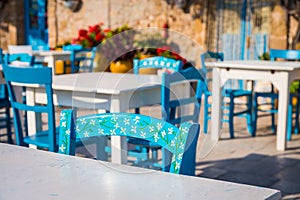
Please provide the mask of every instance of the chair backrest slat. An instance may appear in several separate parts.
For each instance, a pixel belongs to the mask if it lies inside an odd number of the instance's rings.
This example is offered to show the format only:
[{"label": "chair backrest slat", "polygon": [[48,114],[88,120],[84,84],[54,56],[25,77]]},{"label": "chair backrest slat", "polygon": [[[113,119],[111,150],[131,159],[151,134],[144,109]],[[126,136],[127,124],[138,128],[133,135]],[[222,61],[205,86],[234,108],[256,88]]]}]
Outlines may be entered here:
[{"label": "chair backrest slat", "polygon": [[[181,165],[189,165],[189,163],[194,161],[185,159],[187,163],[181,163],[184,157],[188,150],[193,153],[195,150],[199,133],[199,125],[187,122],[182,124],[179,128],[162,120],[143,115],[128,113],[107,113],[82,116],[76,119],[74,118],[74,114],[72,110],[63,110],[60,117],[59,153],[74,155],[75,153],[75,139],[82,139],[91,137],[108,136],[128,136],[148,140],[146,141],[154,142],[168,150],[173,154],[172,164],[171,162],[170,172],[175,173],[179,173],[180,171]],[[186,155],[189,156],[195,160],[195,155]]]},{"label": "chair backrest slat", "polygon": [[299,60],[300,58],[300,50],[286,50],[274,49],[270,49],[270,59],[273,61],[275,61],[277,57],[278,58],[294,60]]},{"label": "chair backrest slat", "polygon": [[177,71],[181,70],[183,66],[183,62],[179,60],[176,60],[169,58],[158,56],[154,56],[156,57],[152,57],[140,60],[138,59],[134,59],[133,63],[134,65],[134,72],[135,74],[139,74],[139,69],[153,68],[156,69],[166,69],[170,70]]}]

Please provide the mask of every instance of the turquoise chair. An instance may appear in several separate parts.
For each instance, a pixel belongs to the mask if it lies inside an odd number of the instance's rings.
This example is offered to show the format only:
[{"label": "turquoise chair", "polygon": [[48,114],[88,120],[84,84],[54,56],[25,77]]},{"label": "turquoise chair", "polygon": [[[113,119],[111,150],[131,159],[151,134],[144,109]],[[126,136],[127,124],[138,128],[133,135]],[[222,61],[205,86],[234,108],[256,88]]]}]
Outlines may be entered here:
[{"label": "turquoise chair", "polygon": [[[134,74],[139,74],[141,68],[142,69],[164,69],[173,71],[177,71],[182,70],[183,66],[183,65],[182,61],[176,60],[169,58],[158,56],[154,56],[156,57],[152,57],[140,60],[138,59],[134,59],[133,62],[133,68]],[[140,109],[136,107],[135,112],[136,114],[140,113]]]},{"label": "turquoise chair", "polygon": [[[17,145],[23,146],[27,146],[30,144],[35,145],[39,148],[45,148],[53,152],[57,152],[58,148],[58,134],[59,128],[55,126],[55,111],[53,101],[52,76],[52,68],[17,67],[5,64],[3,66],[3,70],[8,89],[9,97],[14,116],[14,125],[16,137],[16,141]],[[16,86],[13,86],[13,83],[18,83],[16,84],[22,85],[23,91],[26,91],[26,88],[33,84],[38,84],[44,86],[46,92],[47,104],[43,105],[29,105],[23,100],[18,101],[17,96]],[[47,116],[47,130],[43,130],[32,135],[28,136],[23,130],[28,130],[26,122],[22,127],[22,122],[20,116],[20,111],[28,112],[29,111],[37,113],[46,114]],[[85,142],[84,140],[85,144],[96,144],[98,149],[100,149],[100,142],[90,139]],[[76,146],[83,146],[83,141],[77,139]]]},{"label": "turquoise chair", "polygon": [[[35,145],[40,148],[46,148],[53,152],[57,151],[55,119],[55,114],[53,101],[52,80],[52,68],[47,68],[19,67],[9,66],[5,64],[3,66],[3,70],[8,89],[9,96],[13,112],[14,118],[14,125],[15,129],[16,141],[17,145],[23,146],[27,146],[31,144]],[[47,98],[47,105],[33,105],[35,106],[28,105],[23,101],[18,101],[16,97],[16,91],[12,84],[12,83],[25,84],[37,84],[44,85],[45,87]],[[29,136],[23,133],[23,128],[21,120],[19,111],[23,111],[27,112],[30,111],[38,113],[43,113],[47,114],[47,120],[48,130],[39,132],[33,135]],[[24,85],[23,88],[27,88]]]},{"label": "turquoise chair", "polygon": [[[76,119],[74,118],[74,114],[72,110],[63,110],[61,114],[59,140],[59,153],[71,155],[75,155],[75,143],[76,139],[84,139],[92,137],[107,136],[129,136],[146,140],[161,146],[169,151],[173,154],[173,158],[169,172],[177,174],[183,174],[190,175],[195,173],[195,161],[197,141],[199,133],[199,126],[200,125],[186,122],[181,124],[179,128],[163,120],[158,119],[138,114],[126,113],[111,113],[97,114],[82,116]],[[164,134],[168,131],[167,135]]]},{"label": "turquoise chair", "polygon": [[[247,123],[247,128],[249,133],[254,136],[252,120],[252,91],[248,90],[244,90],[243,81],[238,81],[238,89],[225,88],[222,93],[225,97],[229,98],[229,103],[224,103],[221,109],[227,111],[223,117],[222,122],[229,123],[229,128],[230,138],[234,138],[234,117],[246,117]],[[212,61],[224,61],[224,54],[221,52],[206,52],[200,56],[203,71],[206,77],[206,86],[211,85],[211,79],[208,77],[212,74],[212,69],[208,69],[204,63],[209,60]],[[206,87],[204,94],[204,127],[203,129],[204,133],[207,133],[208,127],[208,121],[211,120],[211,103],[208,101],[212,94],[210,90]],[[240,98],[245,96],[247,100],[245,106],[244,104],[245,109],[237,111],[235,111],[236,104],[234,99]]]},{"label": "turquoise chair", "polygon": [[[274,133],[276,129],[275,122],[275,115],[278,111],[275,105],[275,100],[278,100],[278,93],[275,93],[273,85],[271,85],[271,92],[255,92],[254,97],[254,104],[253,102],[254,110],[254,135],[256,131],[258,117],[260,117],[258,114],[259,111],[268,114],[263,116],[271,115],[272,132]],[[299,88],[292,92],[294,93],[290,93],[290,100],[288,109],[288,113],[287,140],[291,140],[292,129],[293,115],[293,111],[295,114],[295,122],[294,133],[298,134],[299,128],[299,118],[300,96],[300,92],[299,81],[295,81],[291,84]],[[283,59],[289,61],[300,61],[300,50],[288,50],[270,49],[270,57],[271,61],[276,61],[276,59]],[[292,100],[294,97],[297,98],[297,104],[293,109]],[[257,101],[260,98],[264,98],[267,100],[263,102]]]},{"label": "turquoise chair", "polygon": [[[195,67],[190,67],[190,68],[169,74],[165,72],[162,76],[161,97],[162,119],[174,125],[178,125],[184,122],[190,121],[198,124],[202,95],[204,90],[202,82],[204,81],[204,76],[201,70],[197,70]],[[133,156],[137,156],[137,164],[148,167],[152,167],[160,169],[167,171],[169,167],[168,165],[170,156],[163,151],[162,158],[162,162],[159,162],[157,154],[157,151],[161,149],[159,146],[150,142],[141,140],[135,139],[130,138],[128,143],[140,146],[142,149]],[[188,88],[191,90],[191,94],[189,97],[179,98],[172,99],[172,95],[173,91],[171,86],[182,82],[186,82],[194,87]],[[182,113],[180,109],[184,106],[188,106],[192,108],[192,112],[188,113]],[[148,154],[150,150],[152,154],[151,159]],[[128,155],[133,155],[130,151]]]},{"label": "turquoise chair", "polygon": [[[93,70],[93,64],[97,49],[96,47],[90,48],[85,48],[80,45],[75,44],[73,45],[68,45],[63,47],[63,50],[67,51],[71,51],[70,59],[71,65],[71,73],[82,72],[92,72]],[[90,53],[92,55],[88,56],[86,55]],[[66,70],[66,65],[65,67],[65,72]]]}]

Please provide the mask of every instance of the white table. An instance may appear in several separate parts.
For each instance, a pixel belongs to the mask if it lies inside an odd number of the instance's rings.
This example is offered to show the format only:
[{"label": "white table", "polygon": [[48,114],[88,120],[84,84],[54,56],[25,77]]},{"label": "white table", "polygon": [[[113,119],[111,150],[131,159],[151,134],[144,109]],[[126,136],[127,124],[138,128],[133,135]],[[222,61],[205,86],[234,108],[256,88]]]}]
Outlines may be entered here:
[{"label": "white table", "polygon": [[53,73],[54,75],[56,71],[55,66],[55,62],[58,60],[64,60],[62,61],[70,60],[71,51],[56,51],[52,50],[50,51],[33,51],[33,55],[34,55],[36,60],[39,61],[43,62],[48,63],[48,67],[54,68],[53,69]]},{"label": "white table", "polygon": [[178,175],[168,173],[94,160],[90,159],[64,155],[38,150],[5,144],[0,144],[0,199],[4,200],[19,199],[45,200],[50,199],[109,199],[113,200],[128,199],[187,199],[191,200],[196,199],[233,199],[256,200],[263,199],[276,200],[281,198],[280,191],[271,189],[240,184],[197,177]]},{"label": "white table", "polygon": [[[56,105],[72,106],[78,108],[85,108],[99,110],[99,109],[110,110],[110,112],[125,112],[129,109],[160,103],[161,99],[160,89],[161,85],[161,77],[154,75],[115,74],[111,73],[101,72],[99,73],[82,73],[54,76],[53,77],[54,103]],[[112,162],[121,163],[127,163],[127,145],[125,137],[113,137],[112,142]],[[45,92],[40,86],[36,85],[28,89],[26,94],[28,103],[32,105],[36,103],[46,103]],[[33,134],[39,129],[38,124],[42,124],[37,120],[36,114],[28,111],[28,128],[29,134]],[[178,90],[184,91],[184,85],[183,88]]]},{"label": "white table", "polygon": [[300,79],[300,62],[283,62],[261,61],[226,61],[222,62],[207,62],[206,65],[212,67],[213,67],[213,81],[212,96],[213,100],[212,107],[212,120],[213,124],[212,129],[212,138],[217,140],[219,136],[221,124],[220,120],[221,118],[221,89],[225,82],[229,79],[252,80],[269,81],[278,89],[279,93],[278,118],[277,127],[277,136],[276,149],[282,151],[286,149],[286,139],[287,119],[287,115],[289,99],[289,88],[292,81],[295,80]]}]

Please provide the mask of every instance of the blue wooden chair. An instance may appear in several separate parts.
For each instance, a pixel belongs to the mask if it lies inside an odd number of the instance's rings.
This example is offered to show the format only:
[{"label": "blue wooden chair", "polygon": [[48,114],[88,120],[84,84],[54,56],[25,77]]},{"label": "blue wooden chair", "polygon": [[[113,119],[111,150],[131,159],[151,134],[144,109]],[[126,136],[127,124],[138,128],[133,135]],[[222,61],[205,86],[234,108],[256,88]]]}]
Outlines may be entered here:
[{"label": "blue wooden chair", "polygon": [[[226,88],[223,92],[223,96],[229,98],[229,100],[223,104],[222,109],[226,111],[222,120],[222,122],[229,123],[229,129],[230,137],[234,139],[234,117],[246,117],[247,121],[247,128],[249,132],[254,137],[252,119],[252,111],[251,113],[252,105],[252,91],[248,90],[244,90],[243,81],[238,81],[238,86],[236,89]],[[206,86],[211,85],[211,78],[208,76],[211,76],[212,69],[206,68],[205,62],[209,60],[212,61],[224,61],[224,54],[220,52],[207,52],[200,55],[202,67],[206,77]],[[204,133],[207,133],[208,127],[208,121],[211,120],[211,103],[208,101],[212,94],[208,87],[206,87],[204,94],[204,127],[203,129]],[[240,98],[245,96],[247,100],[245,105],[243,105],[244,109],[237,111],[235,111],[236,104],[234,99]]]},{"label": "blue wooden chair", "polygon": [[[184,122],[190,121],[198,124],[200,110],[201,100],[202,95],[204,90],[202,82],[204,81],[204,75],[201,70],[197,70],[195,67],[190,67],[190,68],[169,74],[165,72],[162,77],[161,98],[162,115],[162,119],[174,125],[178,125]],[[168,171],[169,156],[162,150],[162,162],[158,161],[157,151],[161,149],[160,147],[155,144],[146,141],[130,138],[128,143],[136,145],[140,147],[136,153],[130,152],[129,151],[129,155],[137,157],[137,165],[140,165],[148,167],[153,167],[161,169],[164,171]],[[182,82],[194,86],[189,88],[191,92],[190,97],[181,97],[175,93],[176,91],[172,86]],[[182,113],[180,109],[184,106],[189,106],[193,111],[189,113]],[[152,152],[151,159],[148,153]]]},{"label": "blue wooden chair", "polygon": [[[263,112],[271,115],[272,132],[274,133],[276,129],[275,124],[275,115],[278,111],[275,105],[275,100],[278,100],[278,93],[275,92],[273,85],[271,85],[271,92],[255,92],[254,97],[254,104],[253,102],[254,110],[254,134],[256,131],[257,122],[258,116],[258,111]],[[300,96],[300,92],[299,81],[295,81],[291,84],[298,86],[298,89],[292,93],[290,93],[290,100],[288,109],[288,113],[287,140],[291,140],[292,127],[293,117],[293,111],[295,114],[295,122],[294,133],[298,133],[299,129],[299,118]],[[300,50],[288,50],[270,49],[270,57],[271,61],[276,61],[276,59],[283,59],[287,61],[300,61]],[[297,103],[293,109],[292,100],[294,97],[297,98]],[[258,98],[265,98],[265,101],[258,102]],[[262,116],[267,116],[266,114]]]},{"label": "blue wooden chair", "polygon": [[[92,72],[93,70],[93,64],[97,49],[96,47],[90,48],[85,48],[80,45],[68,45],[63,47],[63,50],[70,51],[71,51],[70,60],[71,73],[82,72]],[[65,66],[65,70],[66,72],[66,67],[68,66]]]},{"label": "blue wooden chair", "polygon": [[74,118],[74,114],[72,110],[63,110],[61,114],[60,124],[59,145],[59,153],[71,155],[75,155],[75,143],[76,139],[83,139],[91,137],[108,136],[128,136],[147,140],[163,147],[173,154],[173,158],[169,172],[179,174],[177,173],[189,175],[195,173],[195,160],[197,141],[199,133],[199,125],[186,122],[186,123],[181,124],[180,128],[162,120],[138,114],[126,113],[110,113],[82,116],[76,119]]},{"label": "blue wooden chair", "polygon": [[[6,129],[6,133],[0,135],[1,136],[5,135],[7,138],[7,142],[11,144],[13,143],[12,137],[11,126],[11,121],[10,108],[11,108],[8,96],[8,93],[6,84],[0,84],[0,110],[1,115],[0,122],[0,127],[1,129],[4,128]],[[3,64],[4,58],[1,47],[0,49],[0,63]]]},{"label": "blue wooden chair", "polygon": [[[25,67],[27,68],[3,65],[3,70],[8,89],[11,104],[14,116],[14,124],[16,137],[16,141],[17,145],[24,146],[31,144],[35,145],[41,148],[46,148],[53,152],[57,152],[56,137],[55,116],[53,100],[52,81],[52,68],[41,68]],[[37,84],[44,85],[45,87],[47,98],[47,105],[33,105],[35,106],[28,105],[23,101],[19,101],[16,97],[16,93],[15,89],[11,83],[26,84]],[[40,113],[47,113],[47,120],[48,130],[39,132],[34,135],[28,136],[24,136],[23,131],[22,124],[19,111],[23,111],[27,112],[30,111]],[[24,85],[23,88],[27,88]]]},{"label": "blue wooden chair", "polygon": [[[142,69],[164,69],[174,71],[178,71],[182,69],[183,65],[182,61],[176,60],[169,58],[158,56],[154,56],[156,57],[152,57],[140,60],[138,59],[134,59],[133,62],[133,66],[134,74],[139,74],[141,68]],[[140,109],[136,107],[135,112],[136,114],[140,113]]]}]

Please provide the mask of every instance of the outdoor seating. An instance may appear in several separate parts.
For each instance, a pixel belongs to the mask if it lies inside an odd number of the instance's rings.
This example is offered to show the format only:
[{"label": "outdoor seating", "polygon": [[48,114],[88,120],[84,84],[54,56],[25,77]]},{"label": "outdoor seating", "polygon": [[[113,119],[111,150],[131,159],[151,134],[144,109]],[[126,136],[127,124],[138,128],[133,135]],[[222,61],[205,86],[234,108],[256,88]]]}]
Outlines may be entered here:
[{"label": "outdoor seating", "polygon": [[[275,114],[279,112],[276,106],[275,107],[275,102],[278,101],[278,93],[276,93],[273,85],[271,85],[271,91],[267,92],[255,92],[254,97],[254,134],[256,131],[257,121],[259,116],[257,112],[263,112],[267,114],[262,116],[270,116],[271,114],[272,132],[274,133],[276,128],[275,127]],[[298,133],[299,129],[299,121],[300,93],[299,81],[293,81],[290,89],[291,91],[290,96],[290,100],[288,108],[288,115],[287,136],[287,140],[291,140],[291,135],[293,127],[293,112],[295,115],[295,120],[294,133]],[[270,49],[270,57],[271,61],[275,61],[278,59],[283,59],[287,61],[291,61],[300,60],[300,50],[288,50]],[[295,105],[293,105],[293,98],[297,99]],[[260,98],[264,98],[264,101],[259,101]]]},{"label": "outdoor seating", "polygon": [[[70,60],[71,73],[82,72],[92,72],[93,70],[94,59],[96,54],[97,49],[96,47],[90,48],[85,48],[80,45],[68,45],[63,47],[63,50],[67,51],[71,51]],[[68,67],[65,63],[65,72],[66,72]]]},{"label": "outdoor seating", "polygon": [[[22,146],[26,146],[30,144],[36,145],[37,147],[50,149],[48,151],[57,152],[56,138],[55,117],[53,101],[52,80],[52,68],[33,68],[16,67],[12,66],[4,65],[3,70],[8,89],[10,99],[14,117],[14,125],[16,137],[16,144]],[[47,105],[29,105],[23,101],[18,101],[17,97],[16,89],[13,83],[23,84],[21,87],[26,88],[25,84],[41,84],[45,86],[46,93],[47,97]],[[47,120],[48,130],[39,132],[29,136],[23,133],[23,128],[21,120],[19,111],[24,111],[26,112],[31,111],[37,113],[47,113]]]},{"label": "outdoor seating", "polygon": [[[234,117],[241,117],[246,118],[247,122],[247,128],[249,133],[253,136],[252,113],[252,91],[245,89],[244,82],[239,79],[235,88],[231,88],[230,83],[225,84],[225,88],[222,92],[223,98],[228,98],[228,100],[224,99],[222,109],[226,112],[223,112],[222,122],[229,123],[229,130],[230,138],[234,138]],[[210,89],[212,77],[212,68],[207,68],[205,64],[208,60],[220,61],[224,61],[224,54],[221,52],[207,52],[200,55],[201,59],[202,67],[206,77],[206,89],[204,93],[204,126],[203,130],[206,134],[208,130],[208,121],[211,120],[211,104],[210,99],[212,95]],[[244,97],[246,98],[246,102],[239,101],[239,104],[235,100],[239,98],[243,98]],[[237,105],[240,109],[238,110],[236,109]]]},{"label": "outdoor seating", "polygon": [[[71,155],[75,155],[75,139],[105,136],[130,136],[136,138],[140,138],[157,144],[165,148],[173,154],[173,158],[170,169],[170,173],[190,174],[194,174],[195,170],[195,154],[199,132],[199,125],[186,122],[181,124],[180,128],[162,120],[143,115],[126,113],[111,113],[97,114],[84,116],[74,119],[74,114],[72,110],[63,110],[61,114],[60,124],[59,147],[59,153]],[[167,137],[165,132],[169,132]]]},{"label": "outdoor seating", "polygon": [[[140,60],[138,59],[134,59],[133,62],[133,68],[134,74],[138,74],[140,73],[140,69],[162,69],[167,70],[171,72],[178,71],[182,69],[183,65],[182,61],[164,57],[159,56],[156,56],[152,57]],[[135,113],[140,113],[140,112],[139,108],[135,108]]]},{"label": "outdoor seating", "polygon": [[[163,119],[171,124],[178,125],[184,122],[190,121],[198,124],[201,102],[201,96],[202,98],[204,76],[202,72],[191,66],[190,68],[169,74],[165,72],[162,76],[161,96],[162,118]],[[163,171],[167,171],[169,167],[167,164],[170,160],[170,156],[163,149],[162,154],[162,160],[160,164],[157,154],[157,152],[160,148],[157,144],[141,140],[142,139],[134,139],[130,138],[128,143],[140,146],[141,151],[134,154],[138,159],[137,161],[138,165],[146,166],[150,166],[162,169]],[[188,88],[184,88],[183,90],[190,90],[191,94],[188,96],[180,97],[177,92],[171,87],[179,83],[184,83],[182,82],[186,82]],[[181,112],[184,106],[190,106],[193,112],[185,113]],[[150,149],[152,153],[151,159],[148,154]],[[195,89],[194,91],[191,87],[191,84]]]}]

